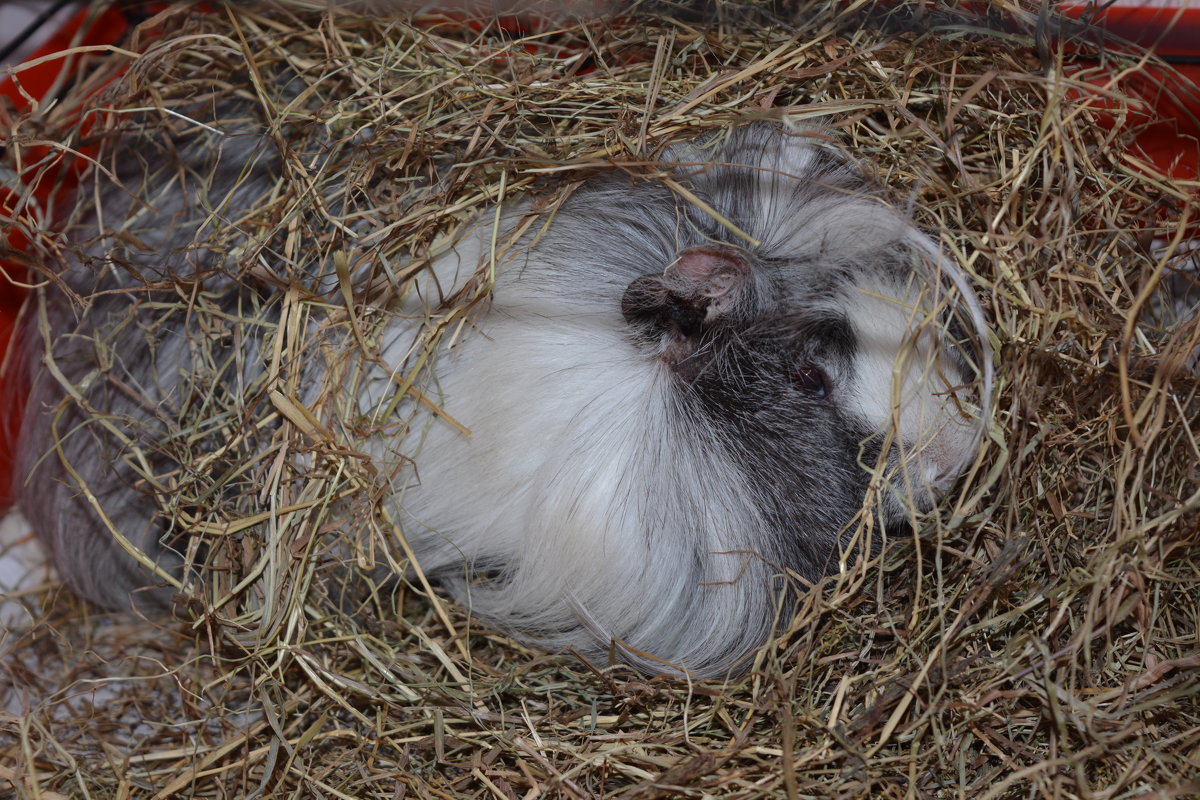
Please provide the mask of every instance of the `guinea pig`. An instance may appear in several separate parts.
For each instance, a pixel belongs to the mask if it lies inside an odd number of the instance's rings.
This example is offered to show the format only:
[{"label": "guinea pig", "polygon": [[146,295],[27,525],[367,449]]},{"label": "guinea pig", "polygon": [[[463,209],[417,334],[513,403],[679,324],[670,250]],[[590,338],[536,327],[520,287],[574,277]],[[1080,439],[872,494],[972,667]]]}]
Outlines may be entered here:
[{"label": "guinea pig", "polygon": [[[635,179],[615,169],[583,181],[552,213],[537,215],[527,199],[484,210],[386,305],[369,309],[383,331],[370,348],[314,312],[302,329],[324,345],[290,373],[297,405],[325,409],[317,423],[371,462],[386,487],[384,506],[423,572],[483,620],[532,645],[573,650],[600,664],[613,655],[644,670],[716,676],[738,669],[777,630],[801,585],[835,571],[853,549],[877,544],[853,539],[864,508],[887,528],[907,525],[914,509],[929,509],[975,458],[980,438],[978,360],[948,330],[945,255],[826,134],[759,121],[665,148],[658,177]],[[127,185],[103,190],[96,214],[121,231],[87,241],[59,272],[58,282],[88,301],[80,306],[49,284],[25,335],[33,387],[19,447],[19,504],[73,590],[108,608],[168,609],[175,594],[151,568],[187,581],[187,515],[166,514],[168,483],[147,476],[215,467],[198,463],[145,463],[188,432],[209,430],[215,454],[230,412],[207,407],[212,392],[229,394],[241,419],[263,419],[243,389],[279,366],[248,309],[264,289],[230,277],[256,233],[242,218],[280,166],[274,138],[253,134],[217,147],[177,144],[181,168],[134,200]],[[302,247],[277,262],[330,297],[330,315],[347,313],[327,254]],[[425,368],[431,321],[482,279],[493,282]],[[229,336],[228,362],[214,366],[193,347],[198,336]],[[132,134],[121,144],[129,160],[148,158],[156,145]],[[185,307],[142,301],[163,289],[194,300]],[[421,391],[397,394],[397,382],[419,373]],[[977,309],[962,280],[954,278],[959,299]]]}]

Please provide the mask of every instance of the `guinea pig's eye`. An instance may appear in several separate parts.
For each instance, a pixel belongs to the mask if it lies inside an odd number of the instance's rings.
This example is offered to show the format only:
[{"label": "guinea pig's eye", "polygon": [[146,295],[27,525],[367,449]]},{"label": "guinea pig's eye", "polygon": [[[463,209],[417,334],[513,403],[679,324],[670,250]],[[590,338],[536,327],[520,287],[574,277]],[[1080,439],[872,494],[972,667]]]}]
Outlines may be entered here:
[{"label": "guinea pig's eye", "polygon": [[826,376],[821,370],[815,367],[807,366],[796,369],[792,374],[792,380],[794,385],[798,390],[818,398],[824,398],[828,393],[828,385]]}]

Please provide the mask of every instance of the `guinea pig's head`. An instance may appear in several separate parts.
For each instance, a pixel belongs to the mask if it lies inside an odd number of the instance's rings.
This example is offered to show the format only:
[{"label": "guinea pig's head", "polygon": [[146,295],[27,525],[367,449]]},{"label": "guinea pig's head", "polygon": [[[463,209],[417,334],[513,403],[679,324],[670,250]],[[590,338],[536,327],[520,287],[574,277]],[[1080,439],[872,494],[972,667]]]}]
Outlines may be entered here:
[{"label": "guinea pig's head", "polygon": [[[887,524],[895,524],[913,507],[924,511],[953,483],[975,452],[979,431],[968,410],[968,367],[913,275],[863,270],[864,263],[828,272],[809,262],[760,256],[750,247],[708,243],[680,249],[662,270],[633,279],[622,296],[622,313],[636,342],[677,384],[681,406],[721,430],[729,446],[785,519],[808,531],[848,525],[847,513],[860,508],[874,477]],[[802,498],[805,485],[827,497]],[[844,501],[836,512],[825,512],[837,500]],[[783,510],[800,500],[806,508]]]},{"label": "guinea pig's head", "polygon": [[680,410],[710,424],[751,479],[785,540],[787,529],[840,533],[861,509],[873,482],[885,523],[895,524],[932,505],[955,481],[977,452],[981,427],[976,412],[981,395],[958,313],[975,300],[955,295],[969,289],[961,282],[950,291],[939,247],[903,213],[891,207],[852,161],[814,131],[787,132],[761,123],[736,129],[724,137],[670,150],[672,203],[647,191],[644,221],[659,216],[659,230],[669,231],[656,256],[623,290],[620,311],[637,346],[677,386]]}]

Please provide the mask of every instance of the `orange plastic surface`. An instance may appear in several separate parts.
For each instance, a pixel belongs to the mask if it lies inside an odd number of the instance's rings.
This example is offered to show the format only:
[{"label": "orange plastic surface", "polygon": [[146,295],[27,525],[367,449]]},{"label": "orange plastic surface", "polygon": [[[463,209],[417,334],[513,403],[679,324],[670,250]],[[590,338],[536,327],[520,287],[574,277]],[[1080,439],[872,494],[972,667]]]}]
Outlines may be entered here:
[{"label": "orange plastic surface", "polygon": [[1120,117],[1101,115],[1100,122],[1108,126],[1137,125],[1138,132],[1129,153],[1131,164],[1145,172],[1153,171],[1177,181],[1193,182],[1200,178],[1200,5],[1192,5],[1116,2],[1090,6],[1069,4],[1059,7],[1068,15],[1086,19],[1099,24],[1116,37],[1152,51],[1167,64],[1147,63],[1143,68],[1117,78],[1100,70],[1097,65],[1081,64],[1076,75],[1099,89],[1097,107],[1104,108],[1103,95],[1111,90],[1141,102],[1135,114]]}]

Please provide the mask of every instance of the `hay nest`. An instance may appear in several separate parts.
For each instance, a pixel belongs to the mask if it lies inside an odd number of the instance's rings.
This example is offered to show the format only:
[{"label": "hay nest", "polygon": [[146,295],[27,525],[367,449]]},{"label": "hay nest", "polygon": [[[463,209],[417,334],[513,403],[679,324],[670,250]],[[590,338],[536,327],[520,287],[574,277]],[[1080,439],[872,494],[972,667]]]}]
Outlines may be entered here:
[{"label": "hay nest", "polygon": [[[173,471],[170,513],[195,541],[213,576],[189,624],[155,624],[126,615],[99,615],[51,587],[22,597],[38,620],[0,636],[0,683],[12,687],[0,726],[0,791],[23,797],[873,797],[1181,797],[1200,792],[1200,464],[1195,317],[1175,318],[1187,230],[1197,217],[1196,188],[1153,173],[1126,147],[1144,121],[1126,87],[1149,63],[1138,53],[1037,39],[1038,27],[1001,29],[921,3],[908,6],[797,2],[779,26],[764,12],[721,13],[719,21],[681,21],[666,13],[518,30],[437,18],[411,22],[292,6],[227,6],[206,14],[176,5],[147,23],[123,46],[88,56],[58,103],[12,122],[6,159],[28,186],[60,176],[58,156],[92,158],[83,189],[50,220],[19,204],[8,220],[34,240],[28,260],[51,282],[63,252],[97,235],[90,199],[127,166],[111,163],[111,142],[132,128],[194,139],[208,134],[199,122],[265,126],[287,146],[278,183],[239,234],[214,227],[206,245],[232,253],[236,280],[254,283],[244,318],[266,327],[282,381],[204,400],[228,412],[216,428],[175,431],[169,457],[184,467],[219,458],[234,468]],[[822,118],[902,196],[968,270],[993,322],[999,379],[986,450],[954,495],[905,541],[811,590],[786,634],[760,652],[747,676],[724,683],[641,677],[624,667],[596,669],[567,654],[538,654],[477,626],[415,575],[402,592],[342,598],[319,569],[332,540],[363,570],[403,555],[377,508],[378,479],[285,388],[289,366],[307,357],[303,320],[319,312],[354,336],[371,336],[370,305],[402,285],[475,208],[528,191],[546,202],[596,170],[647,171],[662,144],[752,117]],[[334,309],[287,269],[301,240],[334,256],[369,227],[374,258],[402,270],[365,286],[339,286],[346,302]],[[202,316],[205,298],[197,283],[140,275],[141,301]],[[486,283],[428,327],[428,346],[453,332]],[[141,166],[148,186],[177,164],[150,157]],[[1011,19],[1032,20],[1036,4],[993,4]],[[221,345],[222,330],[191,327],[198,344]],[[1122,78],[1088,89],[1086,69]]]}]

